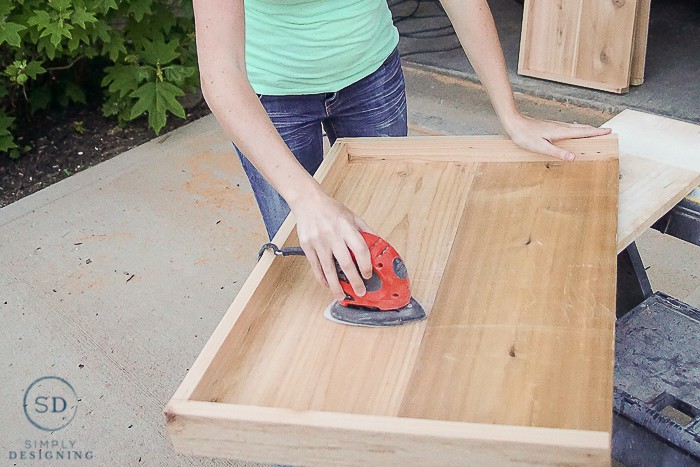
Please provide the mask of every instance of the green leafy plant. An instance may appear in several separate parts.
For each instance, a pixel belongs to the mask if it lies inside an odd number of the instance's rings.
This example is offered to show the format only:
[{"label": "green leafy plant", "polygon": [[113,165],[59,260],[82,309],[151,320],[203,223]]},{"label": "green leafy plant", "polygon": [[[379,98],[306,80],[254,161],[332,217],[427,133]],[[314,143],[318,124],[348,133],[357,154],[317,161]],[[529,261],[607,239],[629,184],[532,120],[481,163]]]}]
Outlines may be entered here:
[{"label": "green leafy plant", "polygon": [[157,135],[165,125],[168,113],[184,119],[185,111],[179,99],[198,86],[194,40],[194,28],[191,2],[184,0],[0,0],[0,154],[19,150],[12,136],[12,130],[18,125],[30,124],[34,113],[48,108],[99,102],[105,116],[114,116],[122,124],[144,115],[148,117],[148,123]]}]

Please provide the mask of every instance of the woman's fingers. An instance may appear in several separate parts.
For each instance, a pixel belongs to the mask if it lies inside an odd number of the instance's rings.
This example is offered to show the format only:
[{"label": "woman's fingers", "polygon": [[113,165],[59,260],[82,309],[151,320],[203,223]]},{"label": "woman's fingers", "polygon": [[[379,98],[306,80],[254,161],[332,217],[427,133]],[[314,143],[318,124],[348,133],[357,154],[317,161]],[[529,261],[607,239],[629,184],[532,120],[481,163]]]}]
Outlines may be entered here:
[{"label": "woman's fingers", "polygon": [[346,277],[352,288],[358,296],[362,296],[366,294],[366,289],[357,267],[353,261],[347,246],[344,244],[337,244],[333,250],[333,254]]},{"label": "woman's fingers", "polygon": [[373,235],[377,235],[375,231],[362,219],[358,217],[355,217],[355,224],[357,228],[365,232],[367,232],[373,234]]},{"label": "woman's fingers", "polygon": [[[347,250],[349,248],[355,258],[356,263],[362,277],[368,280],[372,275],[372,268],[370,252],[368,247],[364,239],[359,233],[358,231],[355,231],[356,235],[352,235],[350,239],[346,239]],[[353,267],[355,269],[354,264]]]},{"label": "woman's fingers", "polygon": [[543,139],[542,142],[542,151],[537,151],[560,159],[566,161],[571,161],[575,160],[575,154],[572,152],[561,148]]},{"label": "woman's fingers", "polygon": [[318,256],[325,279],[331,291],[337,300],[342,300],[345,298],[345,294],[340,285],[332,253],[330,251],[326,254],[321,254]]},{"label": "woman's fingers", "polygon": [[306,247],[302,246],[306,257],[310,265],[315,278],[322,286],[329,287],[328,283],[325,276],[316,251],[309,246]]},{"label": "woman's fingers", "polygon": [[552,141],[567,139],[573,139],[584,138],[605,135],[611,133],[610,129],[585,126],[581,127],[564,127],[558,128],[554,131],[552,131],[552,135],[549,139]]}]

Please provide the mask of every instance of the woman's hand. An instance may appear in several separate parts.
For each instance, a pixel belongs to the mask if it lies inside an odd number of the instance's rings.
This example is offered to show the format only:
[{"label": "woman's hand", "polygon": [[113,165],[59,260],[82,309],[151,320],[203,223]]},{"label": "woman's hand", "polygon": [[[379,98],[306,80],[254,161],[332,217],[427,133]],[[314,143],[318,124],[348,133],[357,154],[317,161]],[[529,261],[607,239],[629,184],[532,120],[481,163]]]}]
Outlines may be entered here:
[{"label": "woman's hand", "polygon": [[518,113],[513,119],[504,123],[505,128],[514,143],[527,150],[538,153],[550,155],[566,161],[571,161],[575,160],[575,154],[556,146],[555,142],[563,139],[584,138],[609,134],[612,130],[604,128],[597,128],[587,125],[572,123],[565,123],[547,120],[537,120]]},{"label": "woman's hand", "polygon": [[[342,300],[346,297],[340,285],[333,257],[337,260],[356,294],[362,296],[366,291],[361,275],[367,280],[372,274],[372,267],[369,249],[359,231],[373,232],[367,224],[339,202],[318,189],[295,205],[290,205],[296,219],[299,240],[316,278],[324,286],[329,287],[336,299]],[[353,261],[350,252],[355,256],[357,267]]]}]

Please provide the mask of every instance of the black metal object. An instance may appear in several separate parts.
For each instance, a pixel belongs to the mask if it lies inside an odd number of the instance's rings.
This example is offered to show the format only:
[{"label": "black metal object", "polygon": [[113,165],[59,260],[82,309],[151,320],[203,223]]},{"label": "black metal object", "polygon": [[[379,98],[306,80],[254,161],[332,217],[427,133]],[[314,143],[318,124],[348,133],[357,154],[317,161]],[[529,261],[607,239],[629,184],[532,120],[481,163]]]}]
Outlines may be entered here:
[{"label": "black metal object", "polygon": [[696,458],[678,448],[671,445],[655,434],[625,417],[614,412],[613,417],[612,452],[612,458],[621,464],[631,467],[698,467],[700,463]]},{"label": "black metal object", "polygon": [[641,258],[635,243],[633,242],[617,256],[617,291],[616,314],[618,319],[637,306],[652,295],[652,289]]},{"label": "black metal object", "polygon": [[[628,435],[635,426],[618,421],[613,429],[613,458],[629,465],[700,465],[700,346],[697,341],[700,334],[700,311],[663,293],[657,292],[616,322],[616,341],[614,410],[618,415],[644,428],[665,441],[655,446],[648,456],[657,456],[657,461],[639,464],[640,455],[653,444],[639,442],[640,430],[633,436]],[[664,458],[675,459],[672,464],[660,463]]]},{"label": "black metal object", "polygon": [[700,247],[700,203],[694,198],[690,197],[686,197],[655,223],[652,227],[662,233],[668,234]]},{"label": "black metal object", "polygon": [[267,249],[272,250],[275,255],[280,256],[293,256],[291,255],[300,256],[306,255],[301,247],[289,247],[279,248],[276,244],[272,243],[266,243],[258,250],[258,261]]}]

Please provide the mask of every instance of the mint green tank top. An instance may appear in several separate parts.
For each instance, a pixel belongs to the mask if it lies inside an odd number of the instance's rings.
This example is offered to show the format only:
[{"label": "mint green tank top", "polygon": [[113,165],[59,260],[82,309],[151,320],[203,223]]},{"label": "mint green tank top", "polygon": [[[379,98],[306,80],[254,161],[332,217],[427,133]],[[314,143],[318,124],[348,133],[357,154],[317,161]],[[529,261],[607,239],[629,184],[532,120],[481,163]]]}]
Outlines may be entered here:
[{"label": "mint green tank top", "polygon": [[248,78],[256,93],[271,95],[293,95],[335,92],[362,79],[377,70],[398,44],[398,32],[393,24],[387,0],[245,0],[245,55]]}]

